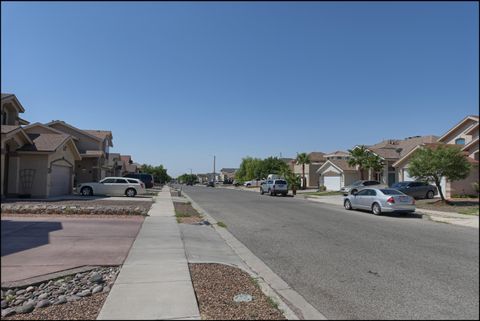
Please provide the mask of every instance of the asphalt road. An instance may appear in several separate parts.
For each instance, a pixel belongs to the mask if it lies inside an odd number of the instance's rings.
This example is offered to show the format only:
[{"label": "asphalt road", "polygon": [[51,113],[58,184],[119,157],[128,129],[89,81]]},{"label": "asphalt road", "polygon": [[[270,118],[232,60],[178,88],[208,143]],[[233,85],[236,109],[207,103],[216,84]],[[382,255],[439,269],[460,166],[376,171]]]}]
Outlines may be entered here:
[{"label": "asphalt road", "polygon": [[229,231],[292,287],[329,319],[479,319],[479,233],[476,229],[433,222],[417,217],[398,215],[375,216],[366,212],[344,210],[338,207],[290,197],[273,197],[256,193],[215,188],[183,186],[183,190],[196,202],[216,219],[225,223]]}]

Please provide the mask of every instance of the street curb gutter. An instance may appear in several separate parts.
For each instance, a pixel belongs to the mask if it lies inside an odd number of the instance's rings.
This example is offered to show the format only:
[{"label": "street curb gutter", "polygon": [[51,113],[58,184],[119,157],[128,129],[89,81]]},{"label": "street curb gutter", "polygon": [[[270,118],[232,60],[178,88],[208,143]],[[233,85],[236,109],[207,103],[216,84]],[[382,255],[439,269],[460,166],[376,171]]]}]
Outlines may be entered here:
[{"label": "street curb gutter", "polygon": [[287,319],[292,320],[327,320],[327,318],[309,303],[298,293],[294,290],[265,264],[262,260],[257,257],[244,245],[237,239],[225,228],[218,226],[216,220],[207,212],[194,201],[182,190],[182,194],[191,202],[192,206],[201,214],[205,216],[215,229],[225,241],[233,250],[258,277],[257,280],[263,292],[268,296],[273,297],[274,301],[278,303],[279,308]]}]

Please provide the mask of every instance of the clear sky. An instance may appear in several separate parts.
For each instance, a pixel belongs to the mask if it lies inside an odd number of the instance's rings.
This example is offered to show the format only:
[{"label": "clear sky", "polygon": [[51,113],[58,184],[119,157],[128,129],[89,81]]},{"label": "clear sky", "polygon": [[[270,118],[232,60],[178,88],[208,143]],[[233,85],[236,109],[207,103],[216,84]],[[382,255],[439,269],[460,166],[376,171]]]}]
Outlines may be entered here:
[{"label": "clear sky", "polygon": [[80,128],[112,130],[114,138],[113,151],[131,155],[137,162],[164,165],[173,177],[188,171],[199,172],[213,171],[213,155],[217,155],[217,167],[238,167],[243,156],[265,157],[273,156],[294,157],[298,152],[346,150],[357,144],[373,144],[383,139],[432,134],[440,135],[468,114],[478,114],[479,102],[479,10],[477,2],[401,3],[295,2],[235,3],[195,2],[43,3],[1,2],[1,91],[16,94],[27,111],[21,116],[31,122],[47,122],[58,118]]}]

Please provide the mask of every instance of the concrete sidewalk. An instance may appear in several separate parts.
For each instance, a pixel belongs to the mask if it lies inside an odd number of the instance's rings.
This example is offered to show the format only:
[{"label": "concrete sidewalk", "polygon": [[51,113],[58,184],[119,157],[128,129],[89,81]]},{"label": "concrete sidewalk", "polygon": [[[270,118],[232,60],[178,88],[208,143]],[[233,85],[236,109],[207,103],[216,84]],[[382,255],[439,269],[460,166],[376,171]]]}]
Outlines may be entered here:
[{"label": "concrete sidewalk", "polygon": [[[460,214],[455,212],[449,212],[437,211],[419,208],[417,208],[415,213],[427,215],[430,219],[434,221],[464,226],[475,228],[479,229],[479,217],[477,216]],[[306,197],[307,200],[316,202],[329,204],[343,207],[343,195],[333,195],[331,196],[310,196]]]},{"label": "concrete sidewalk", "polygon": [[155,199],[155,202],[150,210],[121,270],[119,275],[97,319],[101,320],[124,319],[201,319],[191,279],[184,247],[179,227],[176,221],[173,203],[170,194],[170,188],[166,185]]}]

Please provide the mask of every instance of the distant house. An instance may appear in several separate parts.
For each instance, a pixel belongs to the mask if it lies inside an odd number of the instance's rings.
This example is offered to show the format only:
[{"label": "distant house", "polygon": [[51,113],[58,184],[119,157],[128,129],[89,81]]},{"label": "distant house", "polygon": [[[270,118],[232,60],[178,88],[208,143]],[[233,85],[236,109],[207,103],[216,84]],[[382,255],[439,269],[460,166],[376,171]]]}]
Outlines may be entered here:
[{"label": "distant house", "polygon": [[335,191],[339,190],[343,186],[348,185],[359,179],[359,173],[357,169],[348,165],[348,160],[350,156],[349,152],[341,151],[336,151],[324,155],[326,161],[321,167],[317,169],[316,173],[318,174],[320,186],[325,186],[328,191]]},{"label": "distant house", "polygon": [[121,176],[128,174],[137,173],[139,173],[140,169],[140,165],[137,163],[133,162],[133,161],[130,155],[121,155],[120,157],[122,166],[122,170],[121,171],[122,175]]},{"label": "distant house", "polygon": [[[305,170],[306,186],[307,188],[318,187],[319,185],[319,177],[316,171],[324,164],[326,160],[323,152],[312,152],[308,154],[309,159],[311,164],[305,164]],[[295,162],[293,166],[293,172],[298,175],[302,176],[302,165]]]},{"label": "distant house", "polygon": [[478,182],[479,150],[479,117],[471,115],[466,117],[440,137],[435,143],[425,143],[417,146],[394,163],[393,166],[396,170],[399,181],[411,181],[416,179],[408,174],[408,167],[410,159],[416,150],[422,148],[438,148],[438,146],[455,146],[462,150],[470,163],[472,164],[472,169],[470,175],[464,180],[451,182],[442,177],[441,186],[445,196],[450,197],[455,194],[477,194],[471,183]]},{"label": "distant house", "polygon": [[77,128],[72,125],[60,120],[56,120],[46,124],[48,126],[62,132],[74,137],[76,146],[81,155],[82,159],[75,163],[75,184],[94,181],[98,181],[106,177],[108,173],[112,173],[112,168],[108,161],[109,157],[109,148],[114,146],[112,142],[113,138],[111,131],[99,130],[85,130]]},{"label": "distant house", "polygon": [[231,180],[232,180],[235,178],[235,174],[238,169],[239,168],[222,168],[220,171],[220,181]]}]

